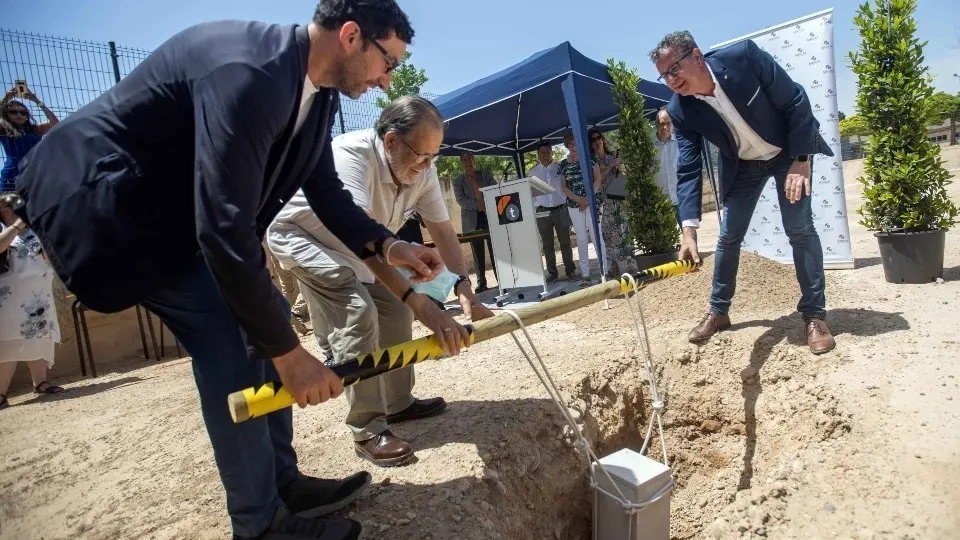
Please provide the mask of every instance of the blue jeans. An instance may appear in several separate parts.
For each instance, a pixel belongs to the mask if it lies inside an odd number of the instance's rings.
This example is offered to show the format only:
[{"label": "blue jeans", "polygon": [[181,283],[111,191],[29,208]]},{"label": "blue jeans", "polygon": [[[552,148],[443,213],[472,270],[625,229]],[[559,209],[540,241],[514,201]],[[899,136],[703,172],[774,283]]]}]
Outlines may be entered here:
[{"label": "blue jeans", "polygon": [[201,404],[202,414],[214,452],[215,459],[226,494],[227,506],[234,533],[241,536],[256,536],[270,526],[276,510],[282,505],[277,490],[297,477],[297,458],[292,445],[292,409],[287,409],[237,424],[233,423],[227,407],[227,397],[229,393],[279,378],[271,361],[256,354],[247,344],[244,333],[224,302],[211,274],[203,260],[198,258],[193,268],[171,286],[156,292],[143,304],[162,319],[192,357],[192,366]]},{"label": "blue jeans", "polygon": [[736,280],[742,243],[762,191],[771,175],[775,178],[783,227],[792,247],[795,270],[802,293],[797,308],[805,320],[825,317],[825,285],[822,246],[812,220],[811,196],[805,194],[798,202],[792,204],[785,198],[784,189],[786,177],[793,160],[787,155],[782,154],[768,161],[740,161],[737,175],[733,184],[724,199],[724,217],[716,250],[711,309],[713,313],[723,315],[728,313],[736,287]]}]

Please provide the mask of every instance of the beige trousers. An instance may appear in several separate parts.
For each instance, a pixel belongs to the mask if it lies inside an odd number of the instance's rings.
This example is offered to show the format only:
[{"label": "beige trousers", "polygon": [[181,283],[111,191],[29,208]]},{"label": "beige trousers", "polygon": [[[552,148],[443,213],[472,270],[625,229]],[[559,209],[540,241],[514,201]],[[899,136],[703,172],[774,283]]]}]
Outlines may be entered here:
[{"label": "beige trousers", "polygon": [[[412,325],[414,318],[412,311],[381,284],[363,284],[349,267],[321,268],[295,267],[291,270],[298,280],[314,325],[314,332],[321,347],[333,353],[334,363],[340,364],[379,348],[383,348],[412,339]],[[415,381],[413,365],[346,387],[345,394],[350,408],[345,420],[356,441],[368,440],[387,430],[386,415],[402,411],[415,402],[412,392]]]}]

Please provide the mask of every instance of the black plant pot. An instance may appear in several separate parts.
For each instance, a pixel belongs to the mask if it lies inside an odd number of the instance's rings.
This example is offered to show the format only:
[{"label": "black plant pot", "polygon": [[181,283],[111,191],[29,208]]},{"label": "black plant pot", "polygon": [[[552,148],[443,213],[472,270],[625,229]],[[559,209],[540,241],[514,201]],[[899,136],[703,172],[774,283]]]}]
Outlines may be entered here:
[{"label": "black plant pot", "polygon": [[645,270],[657,266],[678,260],[678,251],[675,251],[666,253],[635,256],[634,258],[640,271]]},{"label": "black plant pot", "polygon": [[929,283],[942,276],[945,245],[945,230],[916,232],[880,232],[873,234],[877,237],[886,281],[892,283]]}]

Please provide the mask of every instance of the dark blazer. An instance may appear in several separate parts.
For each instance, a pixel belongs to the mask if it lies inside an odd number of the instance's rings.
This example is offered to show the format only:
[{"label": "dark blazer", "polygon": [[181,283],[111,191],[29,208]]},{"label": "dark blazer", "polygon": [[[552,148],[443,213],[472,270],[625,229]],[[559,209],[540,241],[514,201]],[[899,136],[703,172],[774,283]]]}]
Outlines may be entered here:
[{"label": "dark blazer", "polygon": [[[832,152],[819,133],[819,122],[813,117],[812,109],[804,88],[793,81],[782,67],[767,53],[749,39],[705,54],[705,60],[712,70],[720,86],[744,120],[765,141],[780,148],[790,156],[821,154],[832,156]],[[702,139],[706,138],[719,148],[719,199],[723,201],[737,175],[739,160],[735,138],[723,118],[707,103],[694,97],[675,94],[667,106],[667,111],[673,121],[678,147],[678,201],[681,220],[700,218],[702,189]]]},{"label": "dark blazer", "polygon": [[337,176],[330,143],[330,126],[340,98],[336,89],[320,89],[299,132],[292,137],[304,88],[309,47],[306,27],[225,20],[191,27],[164,43],[116,86],[57,125],[24,161],[16,188],[27,202],[18,211],[40,238],[51,263],[68,288],[91,309],[111,313],[142,302],[200,262],[206,263],[251,344],[268,357],[289,352],[299,341],[289,325],[289,307],[270,279],[261,242],[265,229],[301,185],[312,208],[328,228],[358,255],[368,243],[391,234],[357,207]]}]

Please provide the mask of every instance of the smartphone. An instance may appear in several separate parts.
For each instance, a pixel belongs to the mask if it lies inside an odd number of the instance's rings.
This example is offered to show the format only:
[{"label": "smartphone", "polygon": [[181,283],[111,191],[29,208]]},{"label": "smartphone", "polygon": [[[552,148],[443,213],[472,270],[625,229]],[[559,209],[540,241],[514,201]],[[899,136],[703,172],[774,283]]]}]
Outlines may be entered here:
[{"label": "smartphone", "polygon": [[17,97],[25,97],[29,92],[26,80],[16,80],[15,85]]}]

